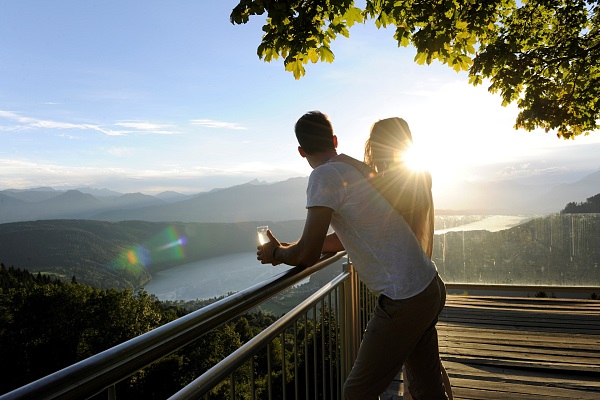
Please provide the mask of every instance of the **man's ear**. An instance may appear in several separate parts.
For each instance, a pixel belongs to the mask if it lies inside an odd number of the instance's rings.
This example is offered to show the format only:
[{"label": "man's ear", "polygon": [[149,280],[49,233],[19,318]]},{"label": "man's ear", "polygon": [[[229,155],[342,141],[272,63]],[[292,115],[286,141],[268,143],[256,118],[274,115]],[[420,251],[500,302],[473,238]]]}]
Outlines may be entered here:
[{"label": "man's ear", "polygon": [[333,140],[334,148],[336,148],[337,150],[338,144],[337,136],[335,135],[333,135]]},{"label": "man's ear", "polygon": [[298,146],[298,151],[301,157],[306,158],[307,154],[304,151],[301,146]]}]

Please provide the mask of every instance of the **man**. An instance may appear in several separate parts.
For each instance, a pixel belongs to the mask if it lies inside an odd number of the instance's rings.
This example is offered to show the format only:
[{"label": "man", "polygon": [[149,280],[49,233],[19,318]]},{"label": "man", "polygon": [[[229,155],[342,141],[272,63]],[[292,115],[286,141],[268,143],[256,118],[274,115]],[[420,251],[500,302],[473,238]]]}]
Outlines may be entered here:
[{"label": "man", "polygon": [[[270,242],[258,247],[257,258],[264,264],[284,264],[309,267],[319,260],[320,254],[347,250],[359,276],[371,291],[379,295],[375,311],[369,322],[354,365],[344,386],[344,400],[377,400],[404,364],[411,393],[415,400],[447,399],[442,381],[436,327],[437,318],[445,302],[445,290],[435,267],[404,220],[354,165],[359,162],[336,152],[337,140],[328,117],[316,110],[302,116],[294,127],[299,146],[298,151],[313,168],[307,188],[307,217],[301,238],[293,244],[282,244],[268,231]],[[330,224],[335,233],[327,234]]]}]

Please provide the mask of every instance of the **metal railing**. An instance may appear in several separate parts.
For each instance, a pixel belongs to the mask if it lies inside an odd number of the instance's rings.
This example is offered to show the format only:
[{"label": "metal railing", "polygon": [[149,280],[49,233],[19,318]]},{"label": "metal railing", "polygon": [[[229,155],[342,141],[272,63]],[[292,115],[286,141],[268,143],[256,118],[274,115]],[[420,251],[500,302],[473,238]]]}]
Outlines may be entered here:
[{"label": "metal railing", "polygon": [[[344,272],[328,283],[292,310],[198,378],[169,398],[171,400],[210,398],[210,390],[224,381],[228,382],[229,390],[225,397],[232,399],[237,398],[235,373],[246,364],[250,367],[250,399],[260,398],[297,399],[316,398],[341,399],[343,385],[353,365],[366,324],[375,305],[375,298],[358,279],[350,262],[344,264]],[[259,351],[266,351],[268,361],[272,359],[269,346],[278,341],[281,347],[281,384],[276,393],[270,380],[273,371],[270,363],[267,373],[269,380],[267,387],[267,396],[258,397],[255,383],[254,358]],[[291,343],[289,350],[293,367],[286,377],[286,342]]]},{"label": "metal railing", "polygon": [[[341,252],[321,260],[310,268],[293,268],[262,282],[146,333],[1,396],[0,400],[25,399],[85,399],[105,391],[109,400],[115,398],[115,384],[152,363],[190,343],[212,330],[326,267],[341,259],[347,253]],[[355,293],[357,282],[355,275],[348,270],[320,289],[295,310],[279,320],[269,329],[250,341],[254,345],[270,343],[289,326],[288,322],[295,320],[296,325],[300,314],[308,318],[307,309],[312,308],[312,318],[317,321],[317,312],[330,314],[335,310],[337,320],[344,324],[345,328],[335,327],[336,348],[349,342],[358,347],[358,339],[353,337],[355,332],[348,328],[356,329],[355,324],[357,305],[348,305],[346,297],[358,301]],[[216,370],[210,370],[197,380],[216,382],[216,377],[233,368],[229,364],[243,352],[249,354],[256,351],[243,349],[222,361]],[[352,364],[354,351],[347,352],[341,347],[335,355],[341,361],[335,382],[342,383]],[[199,398],[186,396],[189,391],[199,392],[195,381],[172,398]],[[313,354],[325,354],[312,345]],[[317,327],[315,323],[303,325],[313,325],[316,333]],[[326,340],[322,334],[320,340]],[[327,341],[334,338],[330,336]]]},{"label": "metal railing", "polygon": [[[275,322],[172,396],[172,400],[189,399],[236,398],[267,399],[341,398],[342,387],[355,359],[363,332],[375,306],[375,298],[358,278],[350,262],[346,262],[341,273]],[[309,269],[294,268],[96,355],[1,396],[0,400],[19,399],[85,399],[105,391],[109,400],[116,399],[116,384],[152,363],[172,353],[202,336],[344,257],[344,251],[322,260]],[[598,292],[600,288],[594,286],[582,287],[459,284],[447,283],[447,289],[478,290],[502,290],[569,291]],[[266,372],[255,368],[256,358],[260,353],[267,363]],[[213,392],[218,386],[220,393]]]}]

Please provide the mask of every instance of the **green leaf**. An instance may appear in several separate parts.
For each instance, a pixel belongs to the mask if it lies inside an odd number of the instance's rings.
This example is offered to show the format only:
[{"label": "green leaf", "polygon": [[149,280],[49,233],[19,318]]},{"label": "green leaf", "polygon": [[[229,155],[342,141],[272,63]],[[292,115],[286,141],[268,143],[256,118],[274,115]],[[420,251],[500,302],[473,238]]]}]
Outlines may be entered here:
[{"label": "green leaf", "polygon": [[455,24],[456,29],[459,30],[464,31],[462,30],[467,30],[468,26],[468,23],[464,21],[457,21]]},{"label": "green leaf", "polygon": [[356,7],[351,7],[350,6],[344,15],[344,18],[348,27],[352,27],[355,23],[358,23],[363,22],[364,18],[361,9]]},{"label": "green leaf", "polygon": [[334,55],[330,48],[326,46],[321,46],[319,49],[321,61],[325,61],[331,64],[334,60]]},{"label": "green leaf", "polygon": [[293,72],[294,78],[297,80],[301,78],[301,77],[305,75],[305,69],[301,60],[295,60],[290,62],[285,65],[285,69],[288,71]]},{"label": "green leaf", "polygon": [[482,84],[483,80],[481,76],[479,75],[473,75],[469,76],[469,83],[475,86]]},{"label": "green leaf", "polygon": [[319,54],[316,49],[312,48],[308,50],[308,59],[313,63],[317,63],[319,60]]},{"label": "green leaf", "polygon": [[414,60],[416,62],[420,65],[422,65],[426,63],[428,57],[428,53],[426,52],[418,52],[415,57]]},{"label": "green leaf", "polygon": [[459,72],[462,70],[462,67],[460,63],[455,60],[454,60],[452,64],[453,64],[452,67],[454,71]]}]

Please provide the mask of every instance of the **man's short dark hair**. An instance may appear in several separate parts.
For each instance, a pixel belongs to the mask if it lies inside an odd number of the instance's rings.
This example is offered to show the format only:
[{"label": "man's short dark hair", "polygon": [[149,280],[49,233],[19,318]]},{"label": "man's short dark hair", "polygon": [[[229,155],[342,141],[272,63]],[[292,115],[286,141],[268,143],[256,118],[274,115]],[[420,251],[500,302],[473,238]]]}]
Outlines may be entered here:
[{"label": "man's short dark hair", "polygon": [[305,153],[312,155],[316,153],[330,151],[335,149],[333,137],[334,135],[332,125],[327,116],[319,111],[312,111],[306,113],[299,119],[295,125],[295,133],[299,144]]}]

